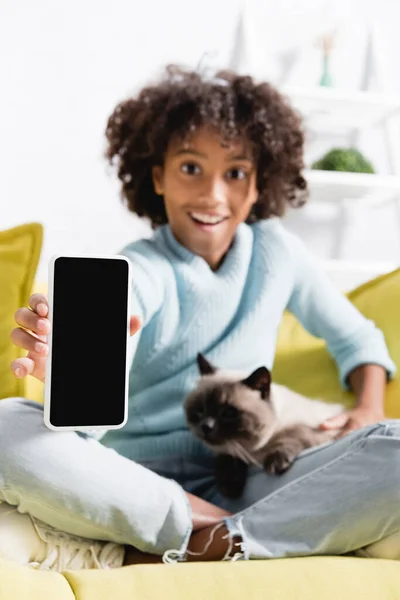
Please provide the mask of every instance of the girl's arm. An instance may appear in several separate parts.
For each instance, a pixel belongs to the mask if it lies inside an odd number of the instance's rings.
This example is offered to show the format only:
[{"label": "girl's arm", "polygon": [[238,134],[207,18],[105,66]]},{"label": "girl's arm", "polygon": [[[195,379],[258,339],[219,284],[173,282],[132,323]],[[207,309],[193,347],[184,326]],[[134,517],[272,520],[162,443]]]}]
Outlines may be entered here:
[{"label": "girl's arm", "polygon": [[358,367],[351,372],[349,376],[349,382],[352,390],[356,396],[357,400],[357,407],[371,412],[377,414],[378,420],[384,416],[384,405],[385,391],[387,379],[387,375],[385,369],[378,365],[369,364]]},{"label": "girl's arm", "polygon": [[294,287],[287,307],[311,334],[326,341],[328,350],[338,365],[340,380],[344,388],[353,390],[357,398],[357,406],[345,416],[328,421],[328,426],[344,427],[343,433],[361,426],[376,422],[384,417],[383,407],[386,383],[388,379],[394,375],[396,367],[389,354],[383,334],[371,320],[366,319],[348,299],[333,284],[327,276],[319,262],[306,248],[300,240],[288,233],[287,238],[290,245],[294,267]]},{"label": "girl's arm", "polygon": [[364,426],[373,424],[385,419],[384,408],[384,401],[387,378],[387,373],[385,369],[379,365],[367,364],[356,368],[350,374],[348,379],[352,390],[357,398],[357,402],[355,408],[343,414],[329,419],[321,425],[321,429],[339,429],[341,433],[336,437],[341,437],[353,430],[359,429]]}]

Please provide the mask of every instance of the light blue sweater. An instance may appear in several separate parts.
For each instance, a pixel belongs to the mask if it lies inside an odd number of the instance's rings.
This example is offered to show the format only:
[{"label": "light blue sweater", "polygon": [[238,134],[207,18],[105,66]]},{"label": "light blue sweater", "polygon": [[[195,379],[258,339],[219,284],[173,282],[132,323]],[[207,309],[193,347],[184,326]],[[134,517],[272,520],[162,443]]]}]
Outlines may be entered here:
[{"label": "light blue sweater", "polygon": [[262,365],[272,368],[279,324],[285,309],[293,313],[310,333],[326,340],[328,349],[337,363],[341,382],[345,387],[347,374],[359,364],[372,363],[383,365],[391,376],[395,370],[382,334],[371,321],[366,320],[332,284],[316,260],[306,249],[299,239],[287,231],[278,219],[269,219],[250,226],[243,224],[239,226],[232,246],[220,268],[214,272],[202,258],[192,253],[176,241],[168,225],[157,229],[152,238],[132,243],[122,251],[132,261],[133,291],[132,314],[140,314],[143,324],[142,332],[132,339],[133,358],[130,373],[129,418],[124,429],[107,432],[101,442],[128,457],[139,461],[168,456],[193,456],[202,452],[202,446],[186,428],[182,403],[198,377],[196,355],[200,351],[218,366],[229,369],[252,370]]}]

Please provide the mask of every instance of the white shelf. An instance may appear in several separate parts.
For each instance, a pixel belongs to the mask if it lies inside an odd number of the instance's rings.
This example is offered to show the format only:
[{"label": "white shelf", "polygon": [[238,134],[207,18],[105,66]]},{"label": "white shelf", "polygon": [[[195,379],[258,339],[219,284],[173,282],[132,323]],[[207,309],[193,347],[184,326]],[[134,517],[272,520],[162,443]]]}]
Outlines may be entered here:
[{"label": "white shelf", "polygon": [[[332,88],[283,86],[281,90],[290,100],[295,108],[302,114],[306,129],[317,134],[339,133],[345,130],[361,129],[382,124],[387,119],[396,115],[400,116],[400,96],[366,91],[349,91]],[[400,176],[327,171],[307,169],[304,174],[309,184],[311,202],[338,203],[348,201],[377,205],[400,197]]]},{"label": "white shelf", "polygon": [[293,106],[303,114],[305,126],[312,130],[328,132],[340,129],[358,129],[377,125],[388,118],[400,113],[400,96],[366,91],[349,91],[323,87],[307,88],[291,86],[283,86],[280,91],[289,98]]},{"label": "white shelf", "polygon": [[399,267],[397,262],[367,261],[352,261],[336,259],[329,259],[324,261],[324,269],[328,276],[338,288],[344,292],[348,292],[356,287],[381,275],[392,271]]},{"label": "white shelf", "polygon": [[389,175],[386,176],[382,175],[355,173],[327,171],[306,169],[304,175],[309,184],[310,194],[310,201],[327,202],[331,202],[338,203],[344,200],[355,200],[368,197],[372,199],[378,198],[382,201],[387,201],[396,197],[400,197],[400,177]]}]

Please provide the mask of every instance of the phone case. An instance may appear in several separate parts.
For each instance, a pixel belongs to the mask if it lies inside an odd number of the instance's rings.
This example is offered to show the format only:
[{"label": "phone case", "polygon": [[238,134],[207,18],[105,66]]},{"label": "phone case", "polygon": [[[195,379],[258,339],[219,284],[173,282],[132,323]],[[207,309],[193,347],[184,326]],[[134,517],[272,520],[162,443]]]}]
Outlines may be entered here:
[{"label": "phone case", "polygon": [[[64,431],[68,430],[73,431],[94,432],[120,429],[126,424],[128,415],[128,394],[129,372],[129,351],[127,355],[125,390],[124,418],[122,424],[107,426],[98,426],[94,425],[77,427],[73,426],[54,426],[50,420],[51,394],[51,380],[52,374],[51,363],[53,335],[52,327],[48,338],[48,342],[49,352],[47,357],[44,390],[44,422],[47,427],[54,431]],[[128,275],[127,328],[127,347],[128,347],[130,335],[130,316],[131,294],[131,263],[125,256],[119,255],[113,255],[107,256],[105,255],[61,254],[51,256],[49,261],[48,276],[48,299],[49,309],[48,318],[52,325],[53,321],[54,287],[54,275],[55,261],[59,258],[86,258],[106,260],[111,259],[124,260],[128,265]]]}]

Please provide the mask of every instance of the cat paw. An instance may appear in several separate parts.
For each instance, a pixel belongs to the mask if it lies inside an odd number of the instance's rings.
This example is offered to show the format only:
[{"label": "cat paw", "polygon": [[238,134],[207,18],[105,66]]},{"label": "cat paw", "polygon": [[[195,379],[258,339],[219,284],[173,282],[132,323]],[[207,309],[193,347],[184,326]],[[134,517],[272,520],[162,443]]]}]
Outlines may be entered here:
[{"label": "cat paw", "polygon": [[277,449],[273,451],[265,457],[263,465],[266,472],[270,474],[277,475],[283,474],[285,472],[289,469],[293,462],[295,457],[291,456],[289,453],[284,450]]}]

